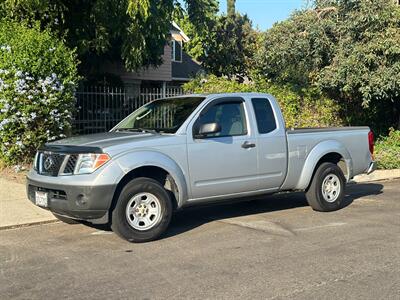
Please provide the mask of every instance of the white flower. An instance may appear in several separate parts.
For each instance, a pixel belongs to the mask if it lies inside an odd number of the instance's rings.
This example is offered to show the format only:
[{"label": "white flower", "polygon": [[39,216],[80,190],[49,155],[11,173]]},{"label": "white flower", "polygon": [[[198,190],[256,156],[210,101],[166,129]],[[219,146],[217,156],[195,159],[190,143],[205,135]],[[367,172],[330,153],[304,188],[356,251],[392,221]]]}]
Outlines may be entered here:
[{"label": "white flower", "polygon": [[30,115],[32,119],[35,119],[37,116],[38,115],[34,112],[33,111]]},{"label": "white flower", "polygon": [[14,171],[17,173],[21,171],[21,169],[22,169],[20,165],[15,165],[14,167]]},{"label": "white flower", "polygon": [[9,109],[10,111],[11,105],[9,103],[5,103],[2,109],[1,110],[2,113],[4,113],[8,111]]},{"label": "white flower", "polygon": [[25,79],[19,79],[15,81],[15,92],[17,92],[19,94],[25,94],[26,92],[26,88],[27,90],[28,86]]},{"label": "white flower", "polygon": [[3,45],[5,46],[1,46],[0,49],[3,50],[10,52],[11,52],[11,47],[7,45]]}]

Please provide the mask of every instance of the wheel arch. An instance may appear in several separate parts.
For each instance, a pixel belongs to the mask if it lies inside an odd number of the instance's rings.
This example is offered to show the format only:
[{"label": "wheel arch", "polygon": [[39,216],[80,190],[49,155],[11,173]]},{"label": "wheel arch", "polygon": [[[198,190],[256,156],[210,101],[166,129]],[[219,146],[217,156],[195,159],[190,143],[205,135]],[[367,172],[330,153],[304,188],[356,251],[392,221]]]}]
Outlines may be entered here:
[{"label": "wheel arch", "polygon": [[300,190],[306,190],[309,186],[314,175],[317,169],[322,163],[326,162],[330,162],[338,165],[345,175],[347,182],[352,176],[352,160],[350,155],[348,151],[343,144],[335,140],[331,140],[329,141],[325,141],[318,144],[312,149],[307,157],[305,162],[300,176],[295,189]]},{"label": "wheel arch", "polygon": [[188,192],[186,182],[183,171],[173,159],[162,153],[149,151],[141,151],[139,152],[133,152],[118,158],[117,162],[123,171],[123,174],[118,179],[112,202],[110,208],[112,209],[118,199],[120,193],[124,186],[130,181],[135,178],[144,177],[152,178],[160,183],[170,192],[173,203],[174,209],[182,207],[188,198]]}]

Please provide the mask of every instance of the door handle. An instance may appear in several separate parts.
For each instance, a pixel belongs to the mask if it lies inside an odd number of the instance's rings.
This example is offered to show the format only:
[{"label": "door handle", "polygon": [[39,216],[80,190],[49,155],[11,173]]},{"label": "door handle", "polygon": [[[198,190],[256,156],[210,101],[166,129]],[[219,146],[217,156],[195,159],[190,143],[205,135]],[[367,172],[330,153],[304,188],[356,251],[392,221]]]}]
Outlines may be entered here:
[{"label": "door handle", "polygon": [[256,144],[248,142],[249,141],[245,141],[241,146],[242,148],[247,149],[256,147]]}]

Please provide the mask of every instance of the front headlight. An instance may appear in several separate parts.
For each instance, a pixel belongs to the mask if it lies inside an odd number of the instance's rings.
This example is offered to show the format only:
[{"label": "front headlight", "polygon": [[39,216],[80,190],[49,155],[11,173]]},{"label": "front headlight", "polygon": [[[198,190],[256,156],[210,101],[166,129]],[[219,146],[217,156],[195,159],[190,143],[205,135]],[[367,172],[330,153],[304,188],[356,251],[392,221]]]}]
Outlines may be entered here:
[{"label": "front headlight", "polygon": [[34,158],[33,163],[33,169],[36,171],[38,171],[38,166],[39,152],[37,151]]},{"label": "front headlight", "polygon": [[96,154],[88,153],[86,154],[79,154],[74,174],[88,174],[92,173],[103,165],[108,161],[110,160],[110,158],[108,154]]}]

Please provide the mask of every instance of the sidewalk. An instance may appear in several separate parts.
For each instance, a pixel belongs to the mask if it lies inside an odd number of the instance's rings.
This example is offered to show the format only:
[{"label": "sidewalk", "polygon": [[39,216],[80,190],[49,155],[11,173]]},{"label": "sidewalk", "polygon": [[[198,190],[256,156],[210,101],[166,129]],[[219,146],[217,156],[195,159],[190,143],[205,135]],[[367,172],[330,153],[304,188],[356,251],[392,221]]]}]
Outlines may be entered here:
[{"label": "sidewalk", "polygon": [[25,185],[5,180],[4,178],[0,178],[0,230],[10,228],[43,223],[54,222],[57,220],[51,213],[32,204],[27,198],[25,190]]},{"label": "sidewalk", "polygon": [[354,177],[353,181],[357,183],[368,182],[386,180],[390,180],[398,178],[400,178],[400,169],[394,169],[392,170],[377,170],[372,173],[369,175],[365,174],[359,175]]}]

